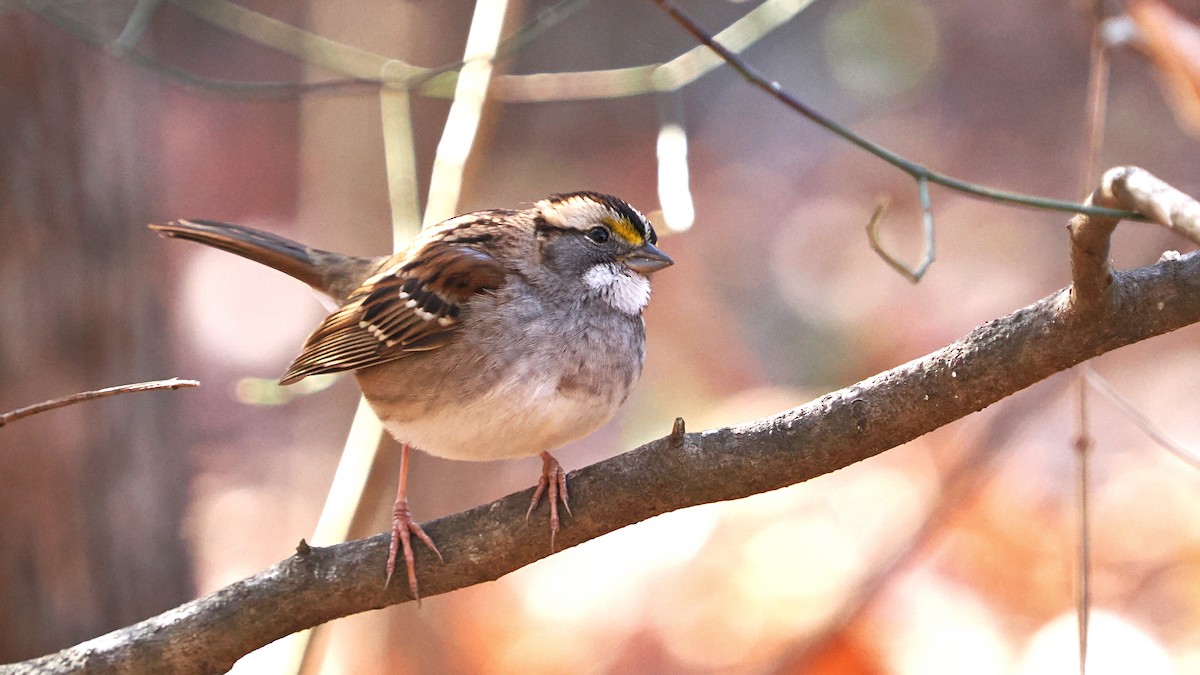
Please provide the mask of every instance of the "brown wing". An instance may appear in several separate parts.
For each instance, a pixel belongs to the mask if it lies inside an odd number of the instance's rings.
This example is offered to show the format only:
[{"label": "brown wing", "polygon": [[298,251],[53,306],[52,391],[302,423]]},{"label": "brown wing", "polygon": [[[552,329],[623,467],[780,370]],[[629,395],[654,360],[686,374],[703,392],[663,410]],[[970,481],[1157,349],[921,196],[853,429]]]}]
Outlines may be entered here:
[{"label": "brown wing", "polygon": [[309,375],[357,369],[376,365],[400,358],[409,352],[430,350],[444,345],[460,324],[465,302],[475,294],[501,287],[505,277],[504,267],[492,256],[476,247],[490,239],[490,235],[482,234],[464,222],[464,227],[454,228],[428,240],[413,253],[367,280],[348,297],[346,304],[329,316],[309,337],[303,349],[280,381],[288,385]]}]

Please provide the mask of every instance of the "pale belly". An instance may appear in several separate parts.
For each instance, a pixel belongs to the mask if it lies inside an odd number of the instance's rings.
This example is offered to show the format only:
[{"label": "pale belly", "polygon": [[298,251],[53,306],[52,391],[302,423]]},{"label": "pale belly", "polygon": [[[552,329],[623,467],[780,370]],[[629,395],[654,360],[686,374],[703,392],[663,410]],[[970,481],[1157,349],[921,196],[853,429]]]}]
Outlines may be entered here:
[{"label": "pale belly", "polygon": [[440,407],[416,419],[382,419],[384,426],[392,436],[432,455],[455,460],[484,461],[525,457],[552,450],[595,431],[615,414],[623,396],[606,397],[602,399],[568,396],[556,391],[557,382],[527,380],[494,389],[486,395],[458,405]]}]

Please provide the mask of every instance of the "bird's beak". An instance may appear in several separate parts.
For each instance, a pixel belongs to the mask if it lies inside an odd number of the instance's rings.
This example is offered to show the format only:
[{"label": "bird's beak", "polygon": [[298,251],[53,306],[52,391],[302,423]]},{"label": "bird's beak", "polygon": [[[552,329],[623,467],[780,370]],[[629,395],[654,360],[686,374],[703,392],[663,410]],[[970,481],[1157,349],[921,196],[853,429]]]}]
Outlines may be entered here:
[{"label": "bird's beak", "polygon": [[646,242],[640,247],[622,257],[622,261],[629,269],[641,274],[648,274],[670,266],[675,263],[669,256],[654,245]]}]

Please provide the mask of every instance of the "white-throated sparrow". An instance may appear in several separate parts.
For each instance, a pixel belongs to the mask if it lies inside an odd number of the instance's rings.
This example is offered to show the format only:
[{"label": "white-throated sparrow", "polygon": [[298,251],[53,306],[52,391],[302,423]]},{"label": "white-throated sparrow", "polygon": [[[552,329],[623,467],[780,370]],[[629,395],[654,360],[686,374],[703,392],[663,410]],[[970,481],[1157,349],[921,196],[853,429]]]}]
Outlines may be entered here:
[{"label": "white-throated sparrow", "polygon": [[643,369],[645,332],[642,311],[651,295],[647,275],[674,262],[656,246],[657,236],[648,220],[623,200],[591,191],[549,196],[528,209],[481,211],[455,217],[422,231],[405,251],[386,257],[364,258],[318,250],[265,232],[219,222],[184,220],[149,227],[165,235],[200,242],[278,269],[332,297],[340,306],[314,330],[280,382],[287,385],[314,374],[354,370],[364,396],[385,427],[403,446],[387,573],[390,582],[399,549],[403,551],[411,593],[419,598],[410,537],[415,535],[440,556],[435,545],[412,519],[405,498],[410,445],[440,457],[463,460],[486,460],[541,455],[544,468],[528,512],[549,492],[551,538],[559,530],[558,501],[569,509],[564,471],[549,451],[594,431],[614,415]]}]

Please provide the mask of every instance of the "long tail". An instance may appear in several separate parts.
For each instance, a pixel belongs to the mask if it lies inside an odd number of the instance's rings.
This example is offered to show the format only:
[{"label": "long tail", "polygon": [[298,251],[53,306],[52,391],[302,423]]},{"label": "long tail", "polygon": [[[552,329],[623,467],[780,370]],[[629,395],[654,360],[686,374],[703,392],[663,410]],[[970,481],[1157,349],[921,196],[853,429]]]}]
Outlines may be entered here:
[{"label": "long tail", "polygon": [[283,272],[340,301],[344,300],[361,282],[367,278],[378,264],[376,260],[351,256],[312,248],[277,235],[234,224],[202,220],[179,220],[164,224],[150,224],[150,228],[165,236],[197,242],[238,255]]}]

